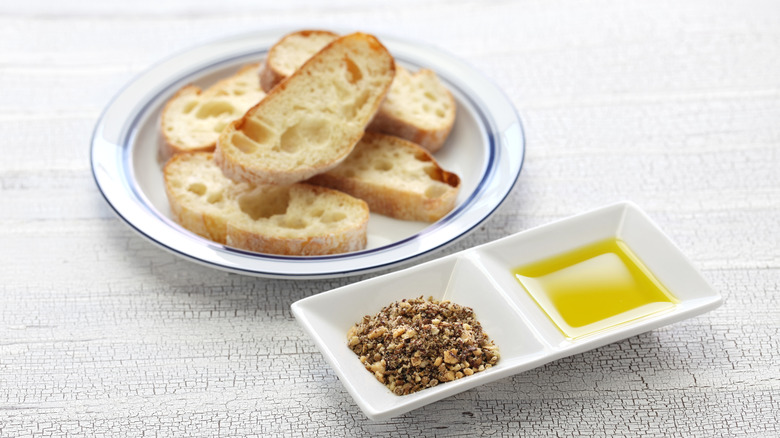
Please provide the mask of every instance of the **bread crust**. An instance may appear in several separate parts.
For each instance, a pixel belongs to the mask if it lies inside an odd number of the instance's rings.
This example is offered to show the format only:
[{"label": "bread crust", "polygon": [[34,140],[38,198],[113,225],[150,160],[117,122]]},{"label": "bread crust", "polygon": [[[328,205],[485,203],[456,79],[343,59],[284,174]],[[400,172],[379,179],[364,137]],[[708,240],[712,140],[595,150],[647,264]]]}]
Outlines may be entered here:
[{"label": "bread crust", "polygon": [[[333,168],[346,158],[364,133],[365,128],[372,119],[389,88],[395,73],[395,65],[392,57],[387,50],[374,36],[362,33],[354,33],[335,40],[310,59],[293,74],[271,90],[263,100],[253,107],[241,118],[231,123],[222,131],[217,142],[215,161],[229,178],[254,184],[292,184]],[[337,131],[337,138],[316,149],[320,155],[312,155],[312,146],[303,141],[291,145],[297,148],[307,148],[297,159],[289,158],[279,151],[285,147],[279,144],[297,123],[280,108],[295,107],[287,100],[300,98],[296,93],[305,93],[308,104],[326,107],[314,109],[308,108],[312,119],[329,116],[328,126]],[[334,84],[316,82],[323,80],[317,73],[339,69],[337,74],[354,79],[359,86],[355,105],[360,107],[349,117],[332,109],[333,105],[343,105],[332,101]],[[266,119],[281,126],[274,126],[273,139],[277,144],[272,147],[254,141],[253,147],[259,144],[262,151],[258,153],[246,153],[233,143],[233,138],[239,132],[247,138],[252,138],[244,127],[261,125]],[[353,72],[354,63],[351,57],[360,57],[375,70],[374,77],[366,78],[367,72]],[[300,163],[312,156],[314,161]],[[309,134],[320,135],[313,128]]]},{"label": "bread crust", "polygon": [[339,190],[366,201],[371,211],[398,219],[429,222],[433,222],[442,218],[454,208],[460,186],[460,179],[456,174],[444,170],[427,150],[402,138],[367,131],[352,154],[363,154],[367,161],[374,160],[370,156],[375,145],[381,143],[389,149],[394,149],[413,156],[418,162],[428,163],[421,178],[429,178],[432,183],[438,183],[435,197],[424,189],[416,190],[402,188],[404,182],[392,178],[379,182],[361,176],[361,164],[349,160],[331,171],[314,176],[309,182]]},{"label": "bread crust", "polygon": [[421,128],[393,115],[383,111],[379,111],[367,130],[396,136],[410,141],[427,149],[429,152],[434,153],[441,149],[452,130],[454,119],[454,112],[451,118],[453,122],[446,124],[439,129],[431,129]]},{"label": "bread crust", "polygon": [[[252,251],[282,255],[303,256],[336,254],[356,251],[364,249],[367,243],[367,229],[369,217],[369,210],[365,202],[359,199],[351,199],[350,202],[358,202],[363,205],[363,214],[349,227],[342,227],[313,235],[302,235],[281,237],[275,235],[258,233],[245,227],[241,223],[227,222],[226,239],[227,245]],[[298,183],[291,187],[292,190],[304,190],[313,192],[316,197],[325,195],[349,197],[349,195],[326,188],[308,184]]]},{"label": "bread crust", "polygon": [[[236,183],[224,177],[213,162],[211,152],[176,154],[164,167],[164,179],[173,219],[183,227],[200,236],[218,243],[255,252],[283,255],[304,256],[336,254],[364,249],[367,242],[367,228],[370,212],[365,202],[329,188],[300,183],[289,186],[257,187],[243,183]],[[279,202],[278,210],[268,212],[266,204]],[[298,227],[300,221],[318,222],[310,226],[304,223]],[[241,205],[243,200],[248,200],[248,206]],[[260,213],[251,209],[259,207]]]}]

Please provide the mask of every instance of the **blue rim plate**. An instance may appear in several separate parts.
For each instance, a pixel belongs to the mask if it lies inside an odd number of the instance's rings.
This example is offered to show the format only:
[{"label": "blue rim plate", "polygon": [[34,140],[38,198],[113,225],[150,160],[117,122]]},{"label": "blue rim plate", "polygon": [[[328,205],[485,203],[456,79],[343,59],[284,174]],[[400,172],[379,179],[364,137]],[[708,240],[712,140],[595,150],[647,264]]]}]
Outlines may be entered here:
[{"label": "blue rim plate", "polygon": [[277,278],[308,279],[354,275],[391,267],[431,253],[465,236],[490,216],[506,198],[518,179],[524,159],[525,143],[521,119],[505,94],[489,80],[465,62],[436,48],[388,36],[378,36],[399,63],[414,71],[420,68],[431,68],[450,89],[458,105],[455,126],[444,147],[435,155],[442,167],[461,176],[462,185],[456,208],[445,217],[433,224],[403,221],[372,214],[368,228],[368,244],[365,250],[346,254],[323,256],[297,257],[260,254],[228,247],[200,237],[182,228],[172,220],[164,188],[158,152],[160,139],[159,118],[163,105],[178,89],[189,83],[205,87],[248,63],[261,62],[272,45],[287,32],[277,30],[245,34],[205,44],[175,55],[151,67],[125,86],[106,107],[95,127],[91,143],[91,163],[94,179],[103,196],[119,217],[150,241],[180,256],[211,267],[248,275]]}]

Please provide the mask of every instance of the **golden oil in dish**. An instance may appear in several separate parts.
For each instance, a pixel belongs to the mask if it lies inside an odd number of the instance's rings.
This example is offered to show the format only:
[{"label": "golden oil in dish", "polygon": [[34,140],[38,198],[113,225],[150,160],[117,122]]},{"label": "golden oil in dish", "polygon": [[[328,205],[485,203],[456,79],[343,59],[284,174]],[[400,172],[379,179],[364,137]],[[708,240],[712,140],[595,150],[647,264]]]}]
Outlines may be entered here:
[{"label": "golden oil in dish", "polygon": [[611,238],[547,259],[514,269],[513,274],[526,290],[568,338],[577,338],[649,315],[671,309],[679,302],[655,277],[622,240]]}]

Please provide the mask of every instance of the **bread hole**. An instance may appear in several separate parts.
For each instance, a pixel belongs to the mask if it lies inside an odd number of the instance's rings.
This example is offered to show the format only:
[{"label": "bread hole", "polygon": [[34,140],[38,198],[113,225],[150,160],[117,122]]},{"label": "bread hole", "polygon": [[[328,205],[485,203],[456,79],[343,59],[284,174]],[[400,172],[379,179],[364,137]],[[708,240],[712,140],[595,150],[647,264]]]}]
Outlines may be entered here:
[{"label": "bread hole", "polygon": [[190,113],[195,107],[197,105],[197,101],[195,101],[193,100],[186,103],[183,108],[183,113],[186,114]]},{"label": "bread hole", "polygon": [[426,166],[424,169],[425,172],[432,180],[437,181],[443,182],[443,171],[435,166],[431,165],[430,166]]},{"label": "bread hole", "polygon": [[394,165],[390,162],[385,160],[382,160],[374,164],[374,168],[377,170],[382,171],[388,171],[392,169]]},{"label": "bread hole", "polygon": [[319,217],[323,215],[324,214],[324,210],[322,209],[315,209],[309,214],[314,217]]},{"label": "bread hole", "polygon": [[425,97],[430,100],[435,102],[437,100],[435,95],[429,91],[426,91],[424,94]]},{"label": "bread hole", "polygon": [[350,118],[355,118],[368,101],[370,96],[368,90],[365,90],[357,96],[352,104],[345,105],[343,108],[343,114]]},{"label": "bread hole", "polygon": [[351,178],[355,177],[356,174],[354,170],[350,168],[345,170],[344,169],[343,176],[347,178]]},{"label": "bread hole", "polygon": [[235,109],[231,103],[223,101],[209,101],[204,103],[203,103],[196,113],[196,118],[203,119],[211,117],[217,117],[225,113],[229,114],[233,113]]},{"label": "bread hole", "polygon": [[193,193],[199,196],[203,196],[206,192],[207,191],[207,187],[202,183],[191,183],[187,188],[188,191]]},{"label": "bread hole", "polygon": [[355,108],[358,110],[365,106],[370,96],[369,97],[369,93],[366,89],[358,96],[355,102]]},{"label": "bread hole", "polygon": [[226,91],[228,90],[221,89],[216,92],[216,96],[227,96],[230,94]]},{"label": "bread hole", "polygon": [[448,172],[443,172],[441,176],[442,176],[442,181],[450,186],[454,188],[456,188],[460,186],[460,178],[457,174]]},{"label": "bread hole", "polygon": [[298,151],[301,145],[305,145],[314,148],[325,144],[331,135],[330,126],[324,119],[314,118],[307,118],[288,128],[282,135],[280,141],[281,150],[290,153]]},{"label": "bread hole", "polygon": [[444,171],[444,170],[433,165],[425,166],[424,170],[426,173],[432,180],[440,182],[450,186],[456,189],[460,184],[460,179],[456,174]]},{"label": "bread hole", "polygon": [[237,131],[239,132],[235,132],[231,139],[232,144],[240,151],[246,154],[251,154],[255,152],[257,148],[257,144],[246,136],[243,132]]},{"label": "bread hole", "polygon": [[276,215],[282,215],[286,213],[290,199],[289,189],[285,187],[266,187],[263,189],[256,189],[251,192],[243,194],[238,198],[239,208],[253,220],[266,219]]},{"label": "bread hole", "polygon": [[432,160],[431,156],[424,151],[422,150],[416,150],[414,156],[415,160],[423,162],[428,162]]},{"label": "bread hole", "polygon": [[424,193],[426,197],[431,198],[437,198],[442,196],[447,190],[446,186],[442,184],[432,184],[427,187]]},{"label": "bread hole", "polygon": [[223,198],[223,194],[220,190],[220,192],[212,193],[207,197],[207,202],[211,204],[214,204],[220,202]]},{"label": "bread hole", "polygon": [[445,111],[442,109],[440,108],[435,111],[436,116],[437,116],[440,118],[445,118]]},{"label": "bread hole", "polygon": [[349,57],[345,56],[344,60],[346,65],[347,71],[347,81],[352,84],[356,84],[360,80],[362,79],[363,75],[360,69],[354,61]]},{"label": "bread hole", "polygon": [[329,211],[320,218],[321,222],[328,224],[338,222],[343,220],[346,218],[346,214],[342,212],[338,211]]},{"label": "bread hole", "polygon": [[303,219],[295,217],[296,218],[286,218],[278,223],[282,228],[294,229],[302,229],[307,227],[307,223]]},{"label": "bread hole", "polygon": [[[281,139],[280,150],[292,154],[298,150],[300,140],[294,131],[289,130],[282,133]],[[297,165],[303,164],[300,160],[297,163]]]},{"label": "bread hole", "polygon": [[250,139],[260,144],[265,144],[270,143],[274,131],[261,121],[256,119],[246,117],[240,130]]},{"label": "bread hole", "polygon": [[349,97],[350,93],[350,92],[345,86],[340,83],[334,81],[333,85],[335,88],[337,96],[340,101],[344,101],[345,100]]},{"label": "bread hole", "polygon": [[221,133],[223,129],[224,129],[228,122],[229,121],[223,120],[214,125],[214,129],[213,127],[214,132],[219,133]]},{"label": "bread hole", "polygon": [[235,89],[237,90],[233,90],[233,95],[237,96],[241,96],[245,94],[245,91],[240,89]]}]

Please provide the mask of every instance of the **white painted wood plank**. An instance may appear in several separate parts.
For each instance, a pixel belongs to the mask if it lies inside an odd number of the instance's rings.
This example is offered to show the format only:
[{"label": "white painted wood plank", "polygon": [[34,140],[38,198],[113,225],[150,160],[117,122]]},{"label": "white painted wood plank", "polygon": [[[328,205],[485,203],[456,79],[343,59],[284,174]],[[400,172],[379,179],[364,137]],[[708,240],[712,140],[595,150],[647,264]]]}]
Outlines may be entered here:
[{"label": "white painted wood plank", "polygon": [[[0,4],[0,392],[0,436],[82,435],[381,436],[568,436],[578,434],[606,436],[780,436],[780,371],[780,293],[780,76],[780,8],[775,1],[717,2],[521,1],[396,2],[393,6],[359,0],[268,2],[77,2],[32,1]],[[205,269],[157,248],[117,219],[95,189],[89,169],[89,137],[102,108],[127,81],[159,60],[200,43],[239,33],[304,24],[382,32],[426,42],[470,61],[504,90],[524,118],[528,147],[521,179],[503,207],[474,233],[428,259],[473,246],[611,202],[633,199],[655,219],[725,298],[724,306],[708,314],[575,356],[458,395],[397,418],[380,422],[367,421],[290,314],[289,305],[298,299],[375,275],[316,281],[265,280]]]}]

